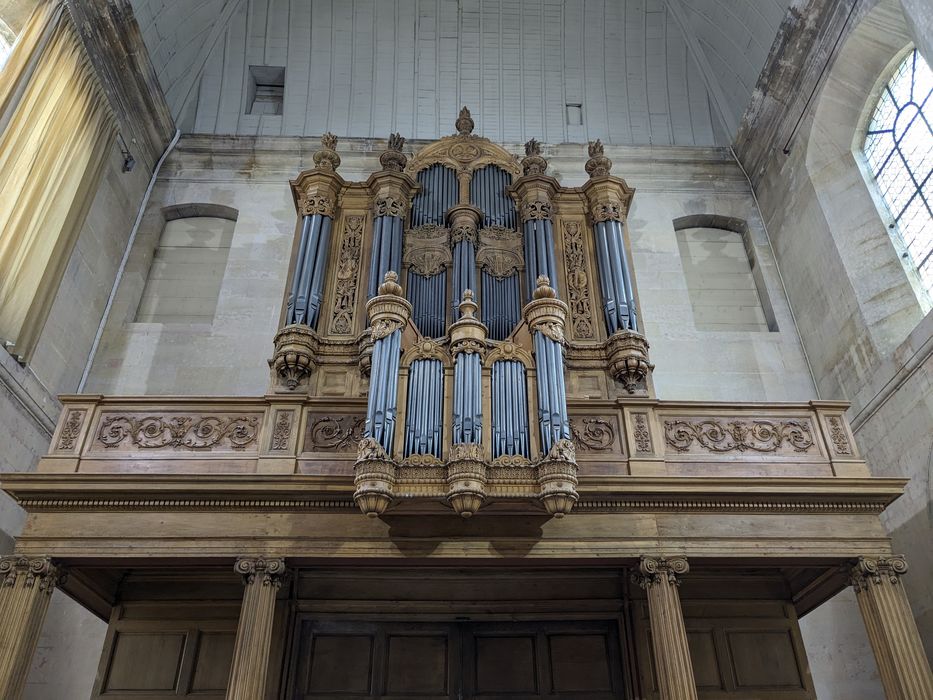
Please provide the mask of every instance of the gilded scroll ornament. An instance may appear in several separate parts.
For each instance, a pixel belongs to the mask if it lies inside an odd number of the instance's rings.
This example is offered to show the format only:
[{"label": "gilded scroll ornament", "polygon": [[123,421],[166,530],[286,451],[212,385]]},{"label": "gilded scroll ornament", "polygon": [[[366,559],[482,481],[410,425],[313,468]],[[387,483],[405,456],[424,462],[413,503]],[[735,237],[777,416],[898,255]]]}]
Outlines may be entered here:
[{"label": "gilded scroll ornament", "polygon": [[346,219],[337,262],[333,313],[330,326],[330,333],[344,335],[352,333],[356,304],[362,245],[364,216],[350,214]]},{"label": "gilded scroll ornament", "polygon": [[527,201],[522,203],[521,212],[521,217],[522,221],[535,220],[543,220],[550,219],[552,215],[552,205],[549,201],[543,200]]},{"label": "gilded scroll ornament", "polygon": [[338,139],[333,133],[328,132],[321,136],[322,149],[317,151],[313,155],[313,161],[317,169],[331,172],[335,172],[342,161],[336,151]]},{"label": "gilded scroll ornament", "polygon": [[604,145],[598,140],[588,143],[588,152],[589,158],[585,165],[585,170],[591,178],[600,177],[609,175],[612,165],[612,161],[604,155]]},{"label": "gilded scroll ornament", "polygon": [[563,233],[565,268],[567,280],[572,334],[575,339],[592,339],[595,335],[594,318],[588,272],[586,249],[580,222],[564,222]]},{"label": "gilded scroll ornament", "polygon": [[650,432],[648,424],[647,415],[643,413],[634,413],[633,418],[634,423],[633,434],[635,442],[636,452],[644,454],[652,453]]},{"label": "gilded scroll ornament", "polygon": [[151,416],[141,417],[117,415],[105,418],[98,433],[98,440],[107,448],[116,447],[128,439],[133,446],[143,449],[177,448],[202,449],[209,450],[226,441],[233,449],[242,449],[256,441],[259,422],[258,416],[219,417],[215,416]]},{"label": "gilded scroll ornament", "polygon": [[403,171],[407,163],[407,157],[402,153],[402,149],[406,140],[397,133],[393,133],[389,136],[387,150],[380,155],[380,163],[384,171],[399,172]]},{"label": "gilded scroll ornament", "polygon": [[778,421],[761,420],[724,422],[716,419],[694,420],[674,419],[664,421],[666,443],[679,452],[687,452],[694,443],[711,452],[720,453],[753,451],[763,453],[776,452],[786,444],[798,453],[806,452],[815,445],[809,421],[798,420]]},{"label": "gilded scroll ornament", "polygon": [[80,433],[86,413],[86,409],[70,409],[62,429],[57,446],[58,450],[73,450]]},{"label": "gilded scroll ornament", "polygon": [[275,416],[271,445],[271,451],[282,451],[287,449],[291,434],[291,430],[294,411],[288,410],[277,410]]},{"label": "gilded scroll ornament", "polygon": [[426,224],[407,231],[405,237],[405,247],[403,257],[403,264],[418,274],[429,277],[437,274],[452,264],[452,255],[449,243],[449,230],[435,224]]},{"label": "gilded scroll ornament", "polygon": [[310,447],[312,451],[333,451],[338,452],[351,450],[362,439],[365,422],[365,416],[357,415],[331,415],[323,416],[311,414],[308,420],[308,426],[306,450]]},{"label": "gilded scroll ornament", "polygon": [[482,229],[479,233],[479,245],[476,257],[477,264],[490,275],[497,278],[505,278],[524,268],[524,261],[520,234],[511,229],[499,226],[492,226]]},{"label": "gilded scroll ornament", "polygon": [[390,196],[376,197],[373,203],[373,213],[374,217],[387,216],[397,217],[403,219],[407,217],[409,204],[407,200],[400,197]]},{"label": "gilded scroll ornament", "polygon": [[579,451],[605,451],[610,450],[615,442],[615,431],[609,421],[601,418],[585,418],[578,420],[570,420],[570,426],[574,444]]},{"label": "gilded scroll ornament", "polygon": [[304,194],[299,197],[299,208],[302,216],[309,216],[317,214],[333,218],[335,210],[334,202],[332,198],[323,194]]},{"label": "gilded scroll ornament", "polygon": [[840,455],[851,455],[852,451],[847,434],[840,418],[836,416],[829,416],[828,421],[830,428],[830,437],[833,444],[835,454]]}]

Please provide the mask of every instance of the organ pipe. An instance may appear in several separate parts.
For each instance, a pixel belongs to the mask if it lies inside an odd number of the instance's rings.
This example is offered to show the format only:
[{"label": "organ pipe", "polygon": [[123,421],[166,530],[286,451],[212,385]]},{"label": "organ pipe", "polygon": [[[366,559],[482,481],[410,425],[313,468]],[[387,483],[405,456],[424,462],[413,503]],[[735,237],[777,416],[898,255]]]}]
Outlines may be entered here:
[{"label": "organ pipe", "polygon": [[417,179],[422,188],[412,201],[411,224],[413,228],[428,224],[444,225],[447,210],[458,203],[458,190],[456,174],[454,170],[438,163],[418,172]]},{"label": "organ pipe", "polygon": [[517,455],[529,458],[528,443],[528,408],[525,366],[518,360],[500,360],[493,363],[491,380],[492,394],[492,414],[491,418],[492,434],[492,455],[494,459],[504,455]]},{"label": "organ pipe", "polygon": [[286,324],[302,324],[315,329],[319,318],[333,218],[319,214],[303,216],[302,229],[286,315]]},{"label": "organ pipe", "polygon": [[546,276],[551,281],[551,285],[556,288],[557,273],[554,243],[553,225],[549,218],[529,218],[523,222],[524,245],[528,298],[535,292],[536,281],[539,276]]},{"label": "organ pipe", "polygon": [[376,295],[378,286],[387,271],[398,271],[401,266],[403,221],[401,217],[384,215],[375,217],[373,227],[373,239],[369,278],[368,297],[371,298]]},{"label": "organ pipe", "polygon": [[631,274],[625,248],[622,222],[615,220],[595,222],[593,229],[596,241],[596,253],[600,284],[603,300],[603,310],[607,333],[612,334],[621,330],[638,331],[635,301],[631,281]]},{"label": "organ pipe", "polygon": [[409,371],[407,410],[405,425],[405,456],[416,455],[432,455],[440,459],[442,447],[443,404],[444,390],[444,367],[439,359],[420,359],[412,362]]},{"label": "organ pipe", "polygon": [[481,274],[482,281],[481,292],[481,299],[483,303],[483,317],[489,329],[489,337],[494,340],[504,340],[509,336],[521,317],[521,309],[518,272],[514,272],[506,277],[498,278],[484,269]]},{"label": "organ pipe", "polygon": [[451,326],[451,346],[454,357],[453,426],[453,444],[480,444],[482,440],[482,354],[485,348],[485,340],[487,336],[487,328],[475,318],[477,306],[473,300],[472,290],[466,289],[459,307],[461,318]]},{"label": "organ pipe", "polygon": [[470,203],[483,212],[483,227],[498,226],[514,229],[516,221],[516,213],[513,201],[508,194],[508,188],[511,182],[511,175],[498,166],[491,164],[474,172],[470,184]]},{"label": "organ pipe", "polygon": [[431,276],[425,276],[417,273],[410,269],[408,275],[408,297],[413,307],[413,321],[423,336],[430,338],[438,338],[446,335],[446,303],[447,271],[443,270]]}]

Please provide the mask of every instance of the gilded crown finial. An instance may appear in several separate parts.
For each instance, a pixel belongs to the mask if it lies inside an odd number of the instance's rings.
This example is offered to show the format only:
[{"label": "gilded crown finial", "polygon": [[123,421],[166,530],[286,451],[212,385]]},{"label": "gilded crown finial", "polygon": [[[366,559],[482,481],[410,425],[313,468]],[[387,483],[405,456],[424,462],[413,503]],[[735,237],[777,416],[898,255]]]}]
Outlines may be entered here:
[{"label": "gilded crown finial", "polygon": [[465,106],[463,106],[455,123],[455,126],[459,134],[464,136],[472,134],[475,125],[469,109]]},{"label": "gilded crown finial", "polygon": [[391,133],[388,139],[387,150],[380,155],[380,162],[384,171],[402,172],[407,164],[408,158],[402,153],[402,149],[405,143],[405,138],[397,133]]},{"label": "gilded crown finial", "polygon": [[525,176],[531,176],[544,175],[547,169],[548,163],[541,155],[541,144],[533,138],[525,143],[525,157],[522,161],[523,172]]},{"label": "gilded crown finial", "polygon": [[612,165],[612,161],[604,155],[604,147],[599,139],[588,143],[588,152],[589,158],[584,168],[591,178],[605,176],[609,175]]},{"label": "gilded crown finial", "polygon": [[378,291],[379,295],[387,295],[402,296],[403,292],[402,288],[398,283],[399,275],[395,272],[391,270],[385,273],[385,274],[383,283],[379,286]]},{"label": "gilded crown finial", "polygon": [[315,152],[313,156],[313,161],[319,170],[335,171],[340,164],[341,160],[335,149],[338,141],[338,137],[329,131],[321,136],[321,140],[322,149]]}]

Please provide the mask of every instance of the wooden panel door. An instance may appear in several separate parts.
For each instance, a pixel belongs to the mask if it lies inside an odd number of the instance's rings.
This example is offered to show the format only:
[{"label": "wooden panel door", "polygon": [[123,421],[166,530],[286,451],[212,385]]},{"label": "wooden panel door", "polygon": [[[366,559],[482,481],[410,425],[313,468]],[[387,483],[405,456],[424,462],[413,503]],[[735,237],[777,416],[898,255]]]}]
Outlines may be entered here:
[{"label": "wooden panel door", "polygon": [[290,685],[293,698],[305,700],[348,698],[371,700],[496,700],[500,698],[603,700],[614,700],[624,697],[617,625],[615,621],[582,622],[430,623],[361,622],[305,619],[299,625],[296,662]]}]

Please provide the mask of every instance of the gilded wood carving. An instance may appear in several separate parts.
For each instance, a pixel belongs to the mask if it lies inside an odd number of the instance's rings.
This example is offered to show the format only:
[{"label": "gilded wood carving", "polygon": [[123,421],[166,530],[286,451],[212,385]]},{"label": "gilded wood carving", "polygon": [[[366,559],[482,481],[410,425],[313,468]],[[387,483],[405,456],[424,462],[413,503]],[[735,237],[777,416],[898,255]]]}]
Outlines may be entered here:
[{"label": "gilded wood carving", "polygon": [[258,415],[240,416],[203,416],[199,415],[141,416],[112,415],[103,418],[97,439],[105,448],[115,448],[128,441],[132,446],[143,449],[184,448],[199,450],[209,450],[215,447],[227,445],[233,449],[243,449],[257,440],[260,419]]},{"label": "gilded wood carving", "polygon": [[806,452],[815,445],[810,422],[805,420],[772,421],[768,420],[728,421],[710,418],[697,420],[685,419],[664,420],[666,443],[679,452],[687,452],[695,443],[705,450],[716,453],[743,452],[749,450],[762,453],[775,453],[785,445],[800,453]]},{"label": "gilded wood carving", "polygon": [[354,315],[355,315],[362,246],[364,217],[359,215],[347,216],[336,267],[336,280],[334,288],[334,302],[330,330],[332,334],[345,335],[353,333]]},{"label": "gilded wood carving", "polygon": [[569,221],[563,223],[563,238],[564,254],[572,335],[576,339],[593,339],[595,335],[594,315],[590,287],[586,246],[583,235],[583,229],[579,222]]}]

